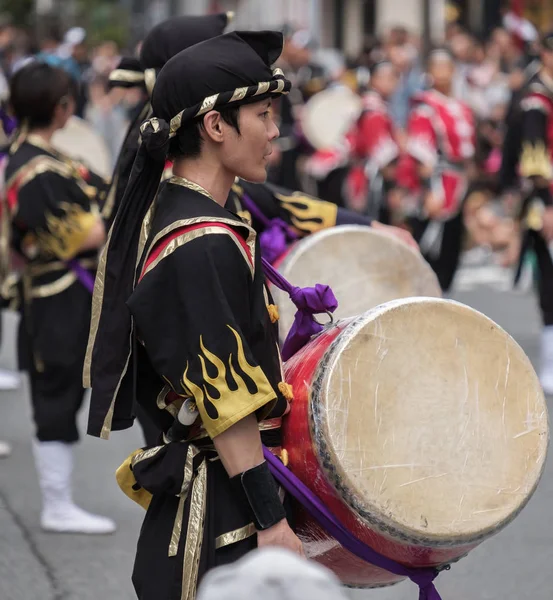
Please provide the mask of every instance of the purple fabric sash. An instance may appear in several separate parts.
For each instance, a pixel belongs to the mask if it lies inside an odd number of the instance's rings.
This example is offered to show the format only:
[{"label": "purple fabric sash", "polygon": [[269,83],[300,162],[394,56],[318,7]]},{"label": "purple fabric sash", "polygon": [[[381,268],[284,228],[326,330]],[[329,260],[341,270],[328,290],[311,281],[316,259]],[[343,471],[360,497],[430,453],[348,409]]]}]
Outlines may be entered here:
[{"label": "purple fabric sash", "polygon": [[279,218],[268,218],[252,199],[248,195],[244,193],[241,200],[244,206],[255,218],[261,222],[264,227],[264,231],[259,236],[262,255],[271,264],[285,252],[289,243],[298,239],[299,237],[287,223]]},{"label": "purple fabric sash", "polygon": [[331,289],[328,285],[317,284],[313,287],[300,288],[291,284],[274,268],[266,258],[262,258],[263,267],[267,279],[284,292],[288,293],[297,310],[291,329],[287,336],[282,349],[282,358],[287,360],[303,347],[310,340],[312,336],[322,331],[324,326],[313,319],[315,314],[331,313],[336,310],[338,303]]},{"label": "purple fabric sash", "polygon": [[277,458],[264,446],[264,456],[274,477],[308,512],[314,519],[348,551],[367,562],[399,576],[409,577],[419,588],[419,600],[442,600],[433,583],[440,571],[434,568],[409,568],[381,554],[362,542],[349,532],[319,499]]},{"label": "purple fabric sash", "polygon": [[5,133],[8,137],[16,130],[18,124],[16,119],[10,116],[3,107],[0,107],[0,121],[2,125],[3,129]]},{"label": "purple fabric sash", "polygon": [[92,294],[94,289],[95,278],[88,270],[81,266],[78,260],[74,259],[67,262],[67,266],[73,271],[83,286]]}]

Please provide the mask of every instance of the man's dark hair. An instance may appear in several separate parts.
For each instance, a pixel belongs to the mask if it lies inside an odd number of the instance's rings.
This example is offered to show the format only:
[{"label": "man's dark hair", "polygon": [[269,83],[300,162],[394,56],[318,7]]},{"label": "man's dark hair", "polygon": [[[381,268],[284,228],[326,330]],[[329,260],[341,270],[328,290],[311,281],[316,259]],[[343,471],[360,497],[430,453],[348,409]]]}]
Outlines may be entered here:
[{"label": "man's dark hair", "polygon": [[[171,141],[169,154],[171,159],[184,158],[197,158],[201,152],[202,142],[201,133],[204,128],[203,117],[189,122],[181,127],[176,135]],[[220,108],[218,111],[221,115],[222,120],[234,128],[240,136],[239,117],[240,106]]]},{"label": "man's dark hair", "polygon": [[45,29],[43,34],[40,39],[41,43],[48,42],[53,42],[59,44],[64,40],[62,35],[60,26],[56,23],[50,23]]},{"label": "man's dark hair", "polygon": [[26,122],[30,128],[49,126],[52,122],[56,107],[62,102],[71,98],[76,98],[77,91],[76,84],[67,72],[59,68],[40,62],[33,62],[16,72],[11,81],[10,90],[10,104],[15,115],[19,122]]}]

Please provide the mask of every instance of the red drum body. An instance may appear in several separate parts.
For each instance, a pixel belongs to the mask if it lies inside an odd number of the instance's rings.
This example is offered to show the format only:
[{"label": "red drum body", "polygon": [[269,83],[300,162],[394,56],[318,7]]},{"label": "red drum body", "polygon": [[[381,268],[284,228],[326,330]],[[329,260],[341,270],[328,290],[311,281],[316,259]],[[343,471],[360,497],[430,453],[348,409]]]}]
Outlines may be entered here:
[{"label": "red drum body", "polygon": [[[299,287],[313,286],[317,283],[328,284],[332,289],[340,305],[334,314],[337,319],[357,316],[382,303],[397,299],[417,296],[441,297],[441,290],[434,272],[420,254],[395,238],[364,226],[346,225],[319,231],[293,244],[274,265],[282,275]],[[280,312],[280,332],[283,340],[291,328],[296,310],[285,293],[273,287],[272,292]]]},{"label": "red drum body", "polygon": [[[371,310],[359,317],[342,320],[315,338],[285,365],[286,380],[294,386],[294,402],[284,425],[284,445],[289,455],[289,467],[330,509],[356,537],[388,557],[412,567],[445,565],[458,559],[503,528],[518,515],[536,489],[544,466],[548,442],[547,406],[537,377],[523,350],[505,331],[479,312],[450,300],[419,298],[392,301]],[[305,513],[298,511],[298,533],[309,557],[333,570],[344,584],[357,587],[377,587],[397,583],[401,578],[366,563],[347,552]]]}]

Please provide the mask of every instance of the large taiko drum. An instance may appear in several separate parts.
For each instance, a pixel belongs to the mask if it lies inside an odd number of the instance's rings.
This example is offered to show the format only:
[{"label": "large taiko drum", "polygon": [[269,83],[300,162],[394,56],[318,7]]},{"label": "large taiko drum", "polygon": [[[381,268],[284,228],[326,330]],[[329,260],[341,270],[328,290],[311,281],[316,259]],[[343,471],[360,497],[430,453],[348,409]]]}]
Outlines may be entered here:
[{"label": "large taiko drum", "polygon": [[[544,396],[532,365],[520,346],[501,328],[484,315],[455,301],[427,298],[395,300],[372,309],[361,316],[340,321],[315,338],[284,365],[287,381],[293,385],[295,398],[283,432],[290,468],[334,513],[355,536],[384,555],[411,567],[442,566],[457,560],[512,521],[529,500],[538,485],[546,457],[548,441],[548,418]],[[376,587],[395,583],[401,578],[365,563],[345,550],[304,513],[298,513],[298,533],[309,557],[332,569],[347,586]]]},{"label": "large taiko drum", "polygon": [[[304,287],[321,283],[330,285],[340,305],[334,314],[338,319],[358,315],[380,304],[394,299],[417,296],[441,297],[441,290],[437,279],[432,269],[420,254],[395,238],[368,227],[355,225],[344,225],[317,232],[293,244],[275,264],[280,273],[297,286]],[[280,331],[283,339],[290,329],[296,310],[285,293],[277,289],[271,289],[280,313]]]},{"label": "large taiko drum", "polygon": [[362,110],[362,99],[350,89],[344,86],[326,89],[314,95],[304,106],[301,112],[300,123],[303,135],[315,149],[326,149],[333,148],[341,142],[353,124],[358,118]]}]

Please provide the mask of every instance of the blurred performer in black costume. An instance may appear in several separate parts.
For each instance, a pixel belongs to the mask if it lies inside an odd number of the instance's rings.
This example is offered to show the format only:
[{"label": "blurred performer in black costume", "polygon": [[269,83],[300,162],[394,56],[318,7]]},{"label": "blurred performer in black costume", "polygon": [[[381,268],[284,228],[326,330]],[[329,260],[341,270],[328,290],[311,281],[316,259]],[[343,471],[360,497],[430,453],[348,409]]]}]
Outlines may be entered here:
[{"label": "blurred performer in black costume", "polygon": [[[119,155],[116,165],[109,194],[102,214],[106,220],[108,232],[112,224],[124,193],[140,143],[140,126],[151,113],[150,99],[157,74],[168,60],[184,49],[205,40],[221,34],[232,17],[232,13],[222,13],[217,15],[199,16],[186,16],[170,19],[154,27],[146,37],[141,48],[140,59],[124,58],[118,68],[110,74],[110,86],[115,87],[144,86],[147,91],[147,98],[137,112],[137,116],[130,126]],[[158,441],[159,431],[142,411],[141,406],[136,406],[137,416],[147,444],[154,445]]]},{"label": "blurred performer in black costume", "polygon": [[181,51],[193,45],[221,34],[233,17],[233,12],[202,16],[183,16],[167,20],[154,27],[145,38],[142,45],[139,58],[124,57],[118,67],[110,75],[110,88],[120,88],[141,87],[146,89],[148,97],[144,101],[142,106],[137,108],[136,117],[129,127],[116,164],[109,193],[102,214],[106,220],[108,232],[113,222],[130,176],[133,164],[137,154],[140,141],[140,127],[143,121],[147,119],[151,111],[150,98],[157,75],[166,62]]},{"label": "blurred performer in black costume", "polygon": [[[224,207],[236,175],[258,182],[265,180],[272,140],[279,134],[270,114],[271,98],[290,91],[281,71],[270,69],[282,50],[282,35],[274,32],[237,32],[214,38],[183,51],[167,63],[159,75],[152,96],[153,116],[142,126],[142,144],[110,236],[96,282],[86,378],[93,385],[88,433],[102,438],[132,425],[133,395],[164,432],[164,445],[137,452],[119,471],[119,482],[130,484],[127,493],[148,508],[139,539],[133,582],[141,600],[194,598],[196,586],[207,569],[233,561],[257,546],[281,545],[301,554],[301,543],[289,527],[277,487],[263,458],[261,440],[279,453],[281,417],[287,412],[291,389],[282,379],[276,324],[264,278],[255,231]],[[174,175],[157,194],[167,157],[174,160]]]},{"label": "blurred performer in black costume", "polygon": [[[418,246],[408,231],[375,220],[371,217],[340,207],[333,203],[316,198],[299,191],[291,191],[269,183],[261,184],[238,179],[233,186],[232,191],[226,205],[227,209],[239,214],[251,222],[252,226],[261,237],[262,249],[265,250],[264,240],[266,235],[280,229],[288,244],[298,238],[302,238],[321,230],[336,226],[353,224],[369,226],[398,239],[418,250]],[[281,254],[269,251],[263,254],[270,262],[274,262]],[[273,249],[282,250],[282,244],[268,244]],[[252,202],[257,207],[257,211],[252,211],[248,205]],[[263,220],[258,215],[258,211],[263,215]]]},{"label": "blurred performer in black costume", "polygon": [[553,256],[552,252],[553,232],[553,198],[552,194],[553,178],[553,32],[544,36],[541,48],[541,67],[538,73],[532,77],[521,103],[520,155],[519,172],[523,179],[522,240],[519,273],[527,250],[532,248],[536,255],[539,273],[538,278],[538,290],[544,328],[542,333],[541,356],[542,361],[540,379],[546,393],[553,394]]},{"label": "blurred performer in black costume", "polygon": [[18,287],[19,309],[21,316],[18,344],[19,366],[29,372],[36,439],[33,446],[42,497],[41,527],[50,532],[111,533],[116,529],[112,520],[87,513],[72,502],[72,446],[79,438],[76,419],[84,397],[82,377],[92,296],[86,286],[87,277],[90,285],[97,265],[97,250],[105,242],[105,228],[99,212],[98,198],[105,194],[105,182],[82,166],[61,155],[49,144],[54,132],[64,127],[75,107],[76,88],[69,75],[62,70],[42,63],[33,62],[16,73],[11,82],[10,103],[21,126],[20,132],[11,147],[6,173],[6,193],[3,198],[2,234],[4,248],[11,247],[17,258],[21,274]]},{"label": "blurred performer in black costume", "polygon": [[275,143],[276,153],[271,159],[272,166],[269,171],[269,181],[279,186],[293,190],[302,189],[298,169],[298,161],[302,153],[302,144],[298,129],[298,121],[307,96],[323,89],[324,85],[321,77],[323,73],[322,68],[311,65],[311,57],[314,41],[307,30],[294,30],[286,25],[284,33],[286,39],[282,55],[279,60],[278,66],[282,68],[293,84],[290,94],[275,101],[274,109],[281,136]]}]

